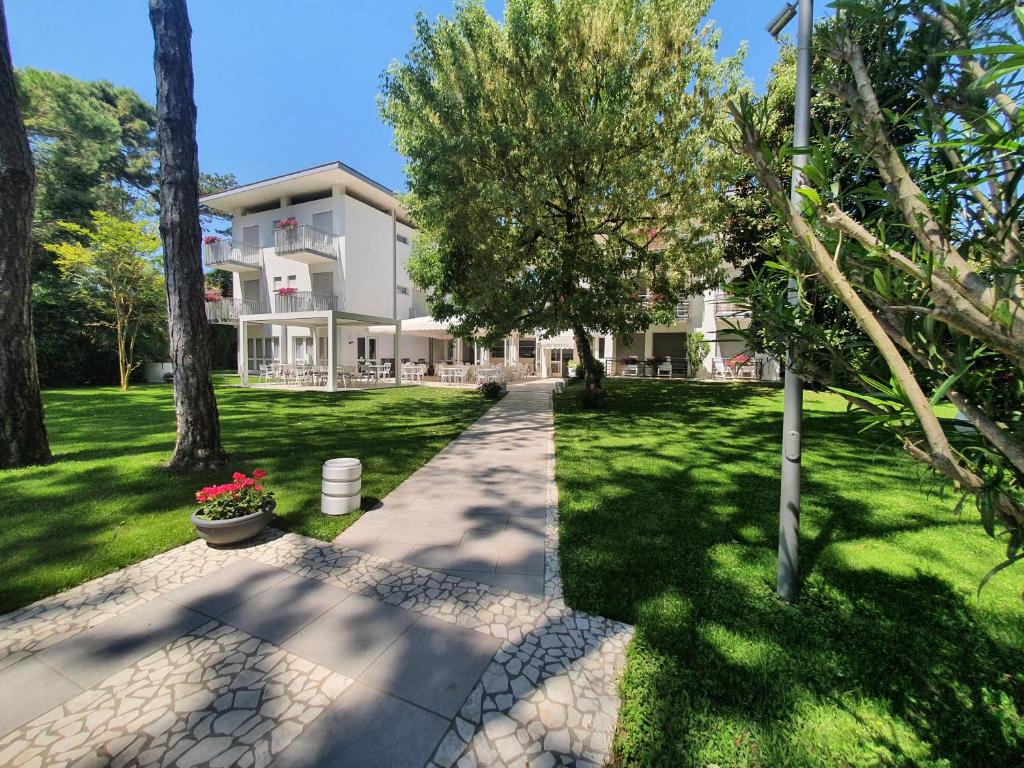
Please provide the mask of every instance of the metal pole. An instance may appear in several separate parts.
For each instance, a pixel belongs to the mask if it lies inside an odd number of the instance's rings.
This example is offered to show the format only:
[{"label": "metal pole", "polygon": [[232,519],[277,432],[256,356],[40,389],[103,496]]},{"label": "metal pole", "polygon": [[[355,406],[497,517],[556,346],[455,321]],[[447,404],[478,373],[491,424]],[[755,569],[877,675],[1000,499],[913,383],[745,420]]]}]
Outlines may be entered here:
[{"label": "metal pole", "polygon": [[[798,551],[799,539],[801,460],[802,382],[793,371],[793,354],[790,348],[784,382],[784,407],[779,532],[777,594],[789,603],[796,599],[799,585]],[[813,0],[799,0],[794,135],[793,143],[794,151],[791,185],[791,201],[798,207],[801,203],[797,190],[803,183],[803,169],[807,161],[806,155],[798,151],[808,148],[809,143],[813,10]],[[798,282],[792,278],[789,283],[789,301],[793,306],[799,303]]]}]

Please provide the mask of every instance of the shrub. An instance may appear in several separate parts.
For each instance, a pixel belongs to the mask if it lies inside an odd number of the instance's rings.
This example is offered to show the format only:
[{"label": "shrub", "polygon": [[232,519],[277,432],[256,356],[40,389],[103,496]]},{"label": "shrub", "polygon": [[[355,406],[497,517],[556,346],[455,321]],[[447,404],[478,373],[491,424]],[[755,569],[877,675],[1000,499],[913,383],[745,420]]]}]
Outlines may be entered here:
[{"label": "shrub", "polygon": [[195,498],[203,506],[198,516],[208,520],[224,520],[238,518],[264,510],[273,498],[273,493],[265,490],[260,481],[267,475],[262,469],[255,469],[251,478],[240,472],[235,472],[230,483],[205,487],[197,492]]},{"label": "shrub", "polygon": [[166,383],[173,383],[173,372],[169,371],[162,374],[163,381]]},{"label": "shrub", "polygon": [[501,385],[497,382],[487,382],[480,385],[479,389],[484,396],[488,398],[495,399],[501,395]]}]

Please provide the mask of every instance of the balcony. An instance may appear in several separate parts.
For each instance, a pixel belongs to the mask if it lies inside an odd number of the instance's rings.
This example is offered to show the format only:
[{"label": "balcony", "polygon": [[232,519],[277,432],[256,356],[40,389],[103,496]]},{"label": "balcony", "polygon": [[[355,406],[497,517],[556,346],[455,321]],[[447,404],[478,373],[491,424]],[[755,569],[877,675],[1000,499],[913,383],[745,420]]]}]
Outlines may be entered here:
[{"label": "balcony", "polygon": [[245,272],[258,271],[261,267],[261,249],[257,246],[221,240],[203,243],[203,261],[207,268],[238,272]]},{"label": "balcony", "polygon": [[334,235],[317,229],[308,225],[298,225],[290,227],[282,227],[275,230],[275,251],[277,256],[289,259],[306,264],[314,264],[327,263],[337,260]]},{"label": "balcony", "polygon": [[216,324],[237,324],[241,315],[261,314],[267,311],[264,302],[231,298],[225,298],[206,302],[206,311],[209,322]]},{"label": "balcony", "polygon": [[336,309],[336,296],[332,294],[325,294],[308,291],[297,291],[288,293],[278,293],[275,297],[275,313],[299,312],[324,311]]},{"label": "balcony", "polygon": [[[674,319],[677,321],[685,321],[689,319],[690,309],[690,297],[684,297],[677,302],[672,309]],[[653,296],[645,293],[638,296],[638,300],[647,303],[653,303],[657,298]]]}]

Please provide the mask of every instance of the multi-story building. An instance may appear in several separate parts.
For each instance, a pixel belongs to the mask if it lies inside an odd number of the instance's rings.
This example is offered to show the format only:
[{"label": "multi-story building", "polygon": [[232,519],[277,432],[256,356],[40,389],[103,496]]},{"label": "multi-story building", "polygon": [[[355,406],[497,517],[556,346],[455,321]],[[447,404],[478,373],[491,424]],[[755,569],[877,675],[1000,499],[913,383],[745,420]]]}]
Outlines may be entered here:
[{"label": "multi-story building", "polygon": [[[569,360],[578,359],[572,334],[538,332],[510,337],[492,346],[450,337],[446,324],[428,317],[423,294],[413,286],[405,268],[416,232],[395,193],[338,161],[240,186],[204,197],[202,202],[232,218],[232,238],[204,237],[203,256],[205,267],[233,271],[232,297],[207,301],[210,322],[232,324],[238,328],[238,369],[243,381],[275,364],[314,366],[330,372],[372,361],[382,363],[398,360],[532,365],[539,376],[563,376]],[[725,360],[744,350],[744,344],[729,328],[745,321],[719,290],[681,300],[671,326],[654,326],[627,339],[594,335],[593,348],[610,373],[654,374],[642,361],[670,358],[674,373],[685,373],[686,336],[700,329],[711,344],[702,375],[713,376]],[[324,376],[325,388],[336,389],[336,376]]]}]

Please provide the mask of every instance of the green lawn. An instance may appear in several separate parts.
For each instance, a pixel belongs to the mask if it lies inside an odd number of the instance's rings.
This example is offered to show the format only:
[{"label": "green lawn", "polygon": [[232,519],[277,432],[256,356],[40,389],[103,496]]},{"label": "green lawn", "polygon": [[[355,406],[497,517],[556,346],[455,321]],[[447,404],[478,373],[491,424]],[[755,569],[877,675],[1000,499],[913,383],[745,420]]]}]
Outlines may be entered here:
[{"label": "green lawn", "polygon": [[576,386],[556,398],[557,475],[561,501],[561,553],[566,595],[570,605],[636,624],[624,680],[615,760],[622,765],[665,766],[1017,766],[1024,765],[1024,602],[1024,563],[995,577],[978,598],[976,590],[983,573],[1000,560],[1001,546],[984,535],[973,510],[955,518],[951,499],[930,493],[934,486],[879,432],[864,433],[836,396],[808,393],[806,403],[801,569],[807,577],[799,604],[787,606],[774,596],[782,391],[749,385],[611,381],[607,408],[599,412],[581,410]]},{"label": "green lawn", "polygon": [[279,526],[328,541],[353,522],[357,515],[329,519],[319,513],[320,469],[325,458],[354,455],[363,461],[363,508],[375,503],[431,457],[485,411],[489,404],[475,391],[414,387],[334,394],[242,389],[226,385],[234,379],[219,375],[217,392],[223,441],[232,458],[226,470],[195,475],[173,473],[161,467],[173,447],[175,422],[172,390],[169,385],[142,385],[123,393],[114,387],[45,391],[46,422],[56,462],[48,466],[0,472],[0,613],[194,539],[189,516],[196,506],[192,495],[203,484],[228,481],[233,470],[266,469],[268,486],[277,494]]}]

